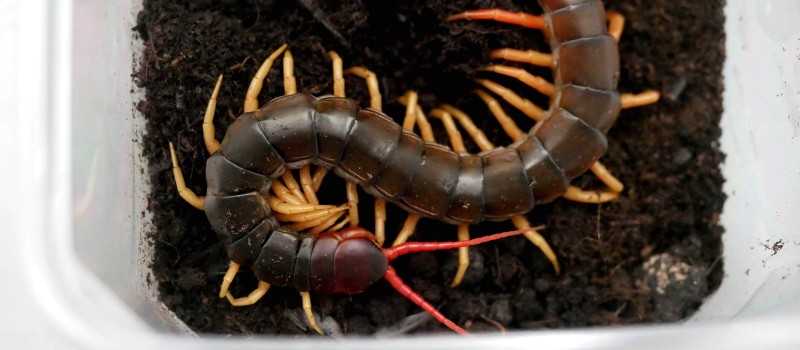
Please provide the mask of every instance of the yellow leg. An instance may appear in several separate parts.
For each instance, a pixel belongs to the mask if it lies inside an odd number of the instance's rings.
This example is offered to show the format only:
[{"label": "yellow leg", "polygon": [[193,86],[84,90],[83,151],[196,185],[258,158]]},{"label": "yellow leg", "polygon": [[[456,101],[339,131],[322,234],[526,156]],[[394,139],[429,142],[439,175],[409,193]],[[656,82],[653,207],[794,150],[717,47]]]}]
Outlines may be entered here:
[{"label": "yellow leg", "polygon": [[449,113],[456,118],[462,127],[478,146],[482,151],[486,151],[496,148],[493,144],[486,136],[474,123],[468,115],[462,111],[450,105],[444,104],[439,108]]},{"label": "yellow leg", "polygon": [[603,164],[599,162],[595,162],[591,168],[591,171],[608,187],[609,191],[600,191],[584,190],[574,186],[569,186],[566,193],[562,196],[566,199],[578,202],[594,204],[606,202],[617,199],[624,188],[624,185],[615,177],[611,174]]},{"label": "yellow leg", "polygon": [[281,177],[284,183],[293,196],[300,201],[305,204],[309,204],[299,185],[291,171],[292,170],[288,170],[283,173]]},{"label": "yellow leg", "polygon": [[[293,223],[287,226],[291,230],[296,231],[300,231],[324,224],[332,220],[336,220],[344,214],[346,207],[342,206],[341,210],[333,212],[325,216],[303,221]],[[280,220],[280,217],[277,218]]]},{"label": "yellow leg", "polygon": [[240,266],[239,264],[231,260],[229,264],[229,268],[224,276],[219,295],[220,298],[224,298],[228,293],[228,289],[234,278],[237,273],[238,273]]},{"label": "yellow leg", "polygon": [[328,231],[338,231],[342,229],[345,225],[349,223],[349,217],[346,217],[335,226],[331,227]]},{"label": "yellow leg", "polygon": [[354,227],[358,226],[359,221],[358,204],[359,200],[358,197],[357,186],[355,183],[347,181],[346,186],[346,191],[348,202],[349,208],[350,226]]},{"label": "yellow leg", "polygon": [[345,71],[345,73],[352,74],[364,78],[367,82],[368,89],[370,97],[370,107],[377,110],[382,110],[382,102],[377,77],[374,73],[367,69],[363,67],[351,67]]},{"label": "yellow leg", "polygon": [[294,222],[301,223],[319,219],[322,218],[327,217],[334,213],[342,212],[348,209],[347,206],[341,206],[333,208],[320,210],[316,210],[312,212],[289,214],[275,213],[276,220],[283,222]]},{"label": "yellow leg", "polygon": [[476,79],[475,81],[496,94],[530,118],[538,122],[544,117],[544,110],[527,99],[523,98],[515,93],[510,89],[489,80],[484,80]]},{"label": "yellow leg", "polygon": [[416,109],[418,102],[418,94],[414,91],[408,91],[405,95],[405,100],[400,102],[406,106],[406,110],[403,122],[403,129],[409,131],[413,132],[414,126],[416,123]]},{"label": "yellow leg", "polygon": [[[551,263],[556,274],[560,274],[560,267],[556,256],[552,249],[544,238],[535,230],[528,230],[522,234],[532,243],[542,251],[542,252]],[[512,222],[517,229],[522,230],[531,228],[530,222],[523,215],[518,215],[511,218]]]},{"label": "yellow leg", "polygon": [[621,101],[621,108],[626,109],[633,108],[656,103],[660,98],[660,92],[653,90],[648,90],[642,93],[634,94],[628,93],[620,95]]},{"label": "yellow leg", "polygon": [[[467,269],[469,265],[469,247],[460,247],[458,250],[458,259],[459,263],[456,275],[450,286],[452,288],[457,287],[462,281]],[[469,226],[468,224],[462,224],[458,226],[458,241],[467,241],[470,239]]]},{"label": "yellow leg", "polygon": [[262,64],[256,74],[251,81],[247,91],[244,106],[244,112],[252,112],[258,109],[258,104],[257,97],[261,90],[263,85],[263,82],[276,58],[288,47],[284,44],[270,55]]},{"label": "yellow leg", "polygon": [[300,176],[300,180],[304,195],[308,203],[313,204],[320,204],[316,196],[315,191],[314,184],[310,169],[310,165],[305,165],[299,170]]},{"label": "yellow leg", "polygon": [[375,198],[375,236],[377,245],[381,248],[385,240],[385,233],[386,211],[386,203],[384,199],[380,198]]},{"label": "yellow leg", "polygon": [[409,214],[404,224],[395,240],[392,244],[392,247],[406,242],[410,236],[414,233],[417,224],[420,218],[420,216],[413,214]]},{"label": "yellow leg", "polygon": [[490,56],[491,59],[499,59],[516,62],[525,63],[537,66],[546,67],[552,67],[554,62],[551,54],[530,50],[525,51],[509,48],[502,48],[491,51]]},{"label": "yellow leg", "polygon": [[271,190],[282,200],[286,202],[291,204],[296,205],[308,204],[293,195],[291,191],[282,182],[277,179],[273,179],[271,186]]},{"label": "yellow leg", "polygon": [[624,28],[625,18],[622,14],[614,11],[606,11],[606,16],[608,23],[608,32],[618,43],[621,36]]},{"label": "yellow leg", "polygon": [[416,93],[410,91],[398,99],[400,103],[407,107],[404,119],[404,129],[406,124],[410,125],[413,127],[406,130],[412,131],[414,124],[420,129],[420,135],[423,140],[427,142],[435,142],[435,138],[430,124],[421,107],[417,104],[410,104],[412,98],[416,98]]},{"label": "yellow leg", "polygon": [[294,205],[281,200],[279,197],[270,195],[268,197],[268,201],[272,210],[278,213],[288,214],[305,213],[320,210],[330,209],[336,206],[332,205],[304,204]]},{"label": "yellow leg", "polygon": [[204,197],[202,196],[198,197],[192,190],[186,187],[184,177],[178,163],[176,154],[173,143],[169,143],[173,167],[173,173],[178,191],[179,195],[187,202],[194,207],[200,210],[204,210]]},{"label": "yellow leg", "polygon": [[305,312],[308,321],[311,326],[318,334],[322,335],[323,333],[317,324],[315,318],[313,314],[310,298],[309,292],[300,292],[303,308]]},{"label": "yellow leg", "polygon": [[334,227],[331,227],[339,220],[340,216],[335,216],[328,218],[324,221],[310,229],[306,234],[311,235],[316,235],[327,230],[334,231],[338,231],[342,227],[348,222],[349,222],[349,218],[347,217]]},{"label": "yellow leg", "polygon": [[482,99],[508,136],[513,140],[516,141],[524,137],[527,133],[521,130],[511,118],[504,111],[498,101],[483,90],[478,89],[472,91]]},{"label": "yellow leg", "polygon": [[318,167],[315,171],[313,176],[312,177],[313,184],[315,193],[317,191],[318,191],[321,186],[322,182],[327,174],[328,173],[328,169],[324,167]]},{"label": "yellow leg", "polygon": [[459,153],[467,152],[466,148],[463,142],[463,138],[461,134],[458,130],[454,120],[451,114],[441,109],[434,109],[430,111],[430,115],[437,119],[441,120],[444,126],[451,144],[451,148],[454,152]]},{"label": "yellow leg", "polygon": [[297,92],[296,85],[296,81],[294,75],[294,64],[293,57],[290,50],[286,50],[284,54],[283,62],[284,84],[285,95],[295,94]]},{"label": "yellow leg", "polygon": [[219,141],[215,137],[215,127],[213,123],[216,108],[217,98],[221,85],[223,77],[224,76],[220,75],[208,104],[203,123],[203,127],[204,141],[209,154],[214,154],[219,149],[220,145]]},{"label": "yellow leg", "polygon": [[523,69],[502,65],[495,65],[480,69],[485,71],[489,71],[508,76],[514,78],[545,95],[549,97],[552,97],[555,90],[554,85],[542,77],[535,76]]},{"label": "yellow leg", "polygon": [[251,292],[248,296],[240,298],[234,298],[230,292],[226,292],[226,297],[232,306],[244,306],[253,305],[263,297],[270,288],[270,284],[266,282],[259,281],[257,288]]},{"label": "yellow leg", "polygon": [[330,51],[329,54],[332,60],[333,70],[333,84],[334,96],[341,97],[345,97],[345,81],[343,77],[343,65],[341,57],[334,51]]},{"label": "yellow leg", "polygon": [[615,177],[611,174],[603,164],[598,161],[591,167],[591,171],[613,192],[620,193],[624,189],[624,185]]}]

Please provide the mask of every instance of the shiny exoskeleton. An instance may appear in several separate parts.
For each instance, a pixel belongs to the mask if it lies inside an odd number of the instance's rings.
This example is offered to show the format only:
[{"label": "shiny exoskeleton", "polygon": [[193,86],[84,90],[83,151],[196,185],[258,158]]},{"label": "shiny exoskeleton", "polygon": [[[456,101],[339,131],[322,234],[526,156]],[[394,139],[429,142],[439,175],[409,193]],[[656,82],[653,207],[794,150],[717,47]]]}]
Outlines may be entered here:
[{"label": "shiny exoskeleton", "polygon": [[[302,291],[355,293],[367,287],[320,280],[326,275],[316,269],[336,269],[329,258],[314,255],[321,245],[337,243],[340,250],[349,252],[350,240],[331,234],[312,237],[281,230],[265,199],[270,189],[271,180],[286,171],[311,163],[334,169],[337,175],[358,184],[370,194],[383,198],[414,214],[451,223],[475,223],[485,220],[501,220],[530,211],[535,204],[551,201],[565,192],[571,179],[587,170],[607,149],[606,133],[619,114],[620,100],[616,87],[619,74],[619,60],[616,41],[607,34],[603,3],[598,0],[540,0],[547,23],[546,33],[554,58],[553,72],[556,90],[547,116],[522,139],[507,147],[476,155],[456,153],[441,145],[425,142],[415,134],[408,132],[381,111],[361,109],[354,100],[336,97],[316,97],[301,93],[276,98],[254,112],[241,115],[229,128],[218,151],[208,159],[206,170],[208,186],[204,208],[214,229],[224,241],[232,261],[252,267],[258,278],[273,285],[291,285]],[[343,253],[341,259],[347,259],[349,268],[358,267],[365,258]],[[379,273],[380,265],[356,273]]]}]

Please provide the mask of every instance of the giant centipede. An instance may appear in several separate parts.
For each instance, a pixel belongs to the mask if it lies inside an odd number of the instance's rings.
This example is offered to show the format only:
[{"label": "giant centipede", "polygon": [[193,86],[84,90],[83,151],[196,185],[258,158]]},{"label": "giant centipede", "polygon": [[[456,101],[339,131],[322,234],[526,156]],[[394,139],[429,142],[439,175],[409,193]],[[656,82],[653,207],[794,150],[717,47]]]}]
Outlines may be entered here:
[{"label": "giant centipede", "polygon": [[[331,257],[316,257],[313,252],[336,255],[349,236],[310,235],[282,229],[267,200],[273,180],[290,170],[312,164],[331,169],[340,177],[358,185],[368,193],[396,205],[412,214],[453,224],[472,224],[487,220],[504,220],[529,212],[536,204],[549,202],[567,191],[570,181],[590,168],[605,152],[607,145],[606,133],[616,120],[621,107],[621,99],[617,89],[619,58],[616,39],[607,33],[605,9],[601,0],[539,0],[544,11],[542,27],[552,52],[554,87],[550,107],[540,122],[510,145],[475,154],[454,151],[447,147],[427,141],[397,123],[380,110],[360,107],[356,101],[338,96],[317,97],[304,93],[293,93],[273,99],[260,108],[247,108],[227,130],[221,143],[208,147],[212,154],[206,164],[207,191],[203,200],[186,189],[172,149],[176,181],[183,197],[205,211],[211,225],[225,245],[232,264],[250,266],[262,284],[294,287],[304,294],[304,307],[309,291],[328,293],[358,293],[383,275],[387,266],[382,266],[356,289],[341,288],[332,279],[334,268]],[[462,17],[488,18],[489,12],[475,12]],[[359,231],[358,239],[367,238],[375,244],[374,238]]]}]

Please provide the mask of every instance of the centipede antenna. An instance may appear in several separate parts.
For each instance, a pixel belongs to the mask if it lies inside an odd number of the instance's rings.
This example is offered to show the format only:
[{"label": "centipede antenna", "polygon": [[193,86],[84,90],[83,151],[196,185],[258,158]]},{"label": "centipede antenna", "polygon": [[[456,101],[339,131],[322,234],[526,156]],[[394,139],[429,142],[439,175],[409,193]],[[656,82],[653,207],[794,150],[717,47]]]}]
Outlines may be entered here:
[{"label": "centipede antenna", "polygon": [[418,252],[441,250],[447,250],[472,246],[517,235],[520,235],[526,232],[538,230],[544,228],[544,226],[538,226],[538,227],[509,231],[463,241],[439,242],[409,242],[393,246],[389,248],[384,248],[383,251],[389,261],[395,260],[398,257],[406,254]]},{"label": "centipede antenna", "polygon": [[452,330],[460,334],[467,336],[471,336],[471,334],[450,320],[435,308],[417,293],[407,286],[397,274],[393,267],[389,266],[384,276],[384,277],[399,293],[407,298],[427,312],[437,320]]}]

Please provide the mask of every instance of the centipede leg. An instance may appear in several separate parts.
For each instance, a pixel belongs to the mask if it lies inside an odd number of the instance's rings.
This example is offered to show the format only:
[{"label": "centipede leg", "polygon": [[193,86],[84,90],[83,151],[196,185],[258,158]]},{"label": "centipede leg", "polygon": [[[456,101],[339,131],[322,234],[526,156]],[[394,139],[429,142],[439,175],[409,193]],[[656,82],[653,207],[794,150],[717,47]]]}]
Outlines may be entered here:
[{"label": "centipede leg", "polygon": [[281,177],[284,183],[293,196],[301,202],[305,204],[309,204],[300,186],[294,177],[291,170],[288,170],[282,174]]},{"label": "centipede leg", "polygon": [[430,111],[430,115],[437,119],[441,120],[444,126],[451,144],[451,148],[457,153],[468,152],[464,144],[462,135],[458,130],[452,115],[448,112],[442,109],[434,109]]},{"label": "centipede leg", "polygon": [[313,314],[309,292],[300,292],[303,308],[305,312],[308,321],[310,325],[318,334],[322,335],[323,333],[321,329],[317,325],[315,318]]},{"label": "centipede leg", "polygon": [[386,211],[386,203],[384,199],[380,198],[375,198],[375,234],[376,242],[379,247],[382,247],[385,240],[385,233]]},{"label": "centipede leg", "polygon": [[522,26],[523,27],[534,29],[541,29],[545,28],[546,24],[543,17],[523,12],[512,12],[501,9],[493,8],[482,9],[466,11],[458,14],[452,15],[447,18],[448,21],[463,20],[492,20],[498,22]]},{"label": "centipede leg", "polygon": [[318,200],[315,193],[316,189],[314,188],[314,184],[310,169],[310,165],[305,165],[299,170],[300,176],[300,181],[303,192],[307,200],[311,204],[319,204]]},{"label": "centipede leg", "polygon": [[377,110],[382,110],[382,99],[379,88],[377,77],[374,73],[367,69],[363,67],[358,67],[353,67],[349,68],[344,72],[346,73],[355,75],[365,79],[367,83],[369,95],[370,95],[370,107]]},{"label": "centipede leg", "polygon": [[532,74],[523,69],[504,65],[494,65],[482,68],[479,70],[492,72],[507,76],[518,80],[528,86],[549,97],[553,96],[555,89],[554,85],[550,82],[543,78]]},{"label": "centipede leg", "polygon": [[297,222],[299,223],[306,222],[329,216],[329,215],[347,210],[347,206],[340,206],[342,207],[328,208],[330,209],[317,210],[312,212],[298,213],[292,214],[274,213],[277,219],[282,222]]},{"label": "centipede leg", "polygon": [[563,197],[566,199],[578,202],[594,204],[606,202],[617,199],[624,188],[624,185],[615,177],[611,174],[603,164],[598,161],[593,164],[591,171],[608,187],[609,191],[598,191],[584,190],[574,186],[569,186]]},{"label": "centipede leg", "polygon": [[660,98],[660,93],[655,90],[648,90],[637,94],[627,93],[620,95],[621,103],[621,108],[626,109],[644,106],[658,102]]},{"label": "centipede leg", "polygon": [[346,184],[346,193],[348,201],[350,222],[350,226],[354,227],[358,226],[359,221],[358,204],[359,200],[358,197],[357,186],[355,183],[348,181]]},{"label": "centipede leg", "polygon": [[526,132],[522,131],[510,117],[505,112],[497,100],[484,91],[479,89],[471,91],[482,99],[508,136],[513,140],[516,141],[526,136]]},{"label": "centipede leg", "polygon": [[246,306],[255,304],[257,302],[266,294],[270,287],[270,283],[259,281],[257,288],[250,293],[245,297],[238,298],[234,298],[230,292],[226,292],[226,297],[232,306]]},{"label": "centipede leg", "polygon": [[238,271],[239,271],[240,265],[232,260],[229,262],[229,267],[224,276],[219,295],[220,298],[224,298],[228,293],[229,287]]},{"label": "centipede leg", "polygon": [[334,51],[329,51],[329,55],[332,61],[333,73],[333,86],[334,96],[341,97],[345,97],[345,81],[343,77],[343,63],[341,57]]},{"label": "centipede leg", "polygon": [[517,229],[526,231],[522,234],[543,253],[552,265],[556,274],[560,274],[560,266],[556,255],[551,248],[544,237],[535,230],[527,230],[532,228],[530,223],[527,218],[521,215],[517,215],[511,218],[512,222]]},{"label": "centipede leg", "polygon": [[542,67],[552,67],[554,63],[552,54],[531,50],[521,50],[510,48],[499,48],[501,49],[496,49],[490,52],[490,59],[500,59],[509,61],[529,64]]},{"label": "centipede leg", "polygon": [[304,213],[319,210],[334,208],[336,206],[332,205],[306,204],[296,205],[290,204],[283,201],[277,196],[269,195],[268,197],[268,201],[272,210],[279,213],[288,214]]},{"label": "centipede leg", "polygon": [[395,246],[406,242],[410,236],[414,233],[418,222],[421,217],[415,214],[409,214],[401,229],[392,245]]},{"label": "centipede leg", "polygon": [[[323,216],[316,216],[313,218],[306,220],[300,220],[291,224],[287,226],[290,230],[299,231],[311,228],[316,226],[323,225],[330,220],[335,220],[342,216],[347,208],[347,207],[343,205],[337,208],[337,210],[333,210]],[[279,221],[282,221],[280,216],[275,214]]]},{"label": "centipede leg", "polygon": [[457,119],[461,126],[473,140],[482,151],[486,151],[496,148],[493,144],[486,136],[474,123],[471,117],[464,112],[448,104],[445,104],[439,107],[439,108],[447,112]]},{"label": "centipede leg", "polygon": [[296,80],[294,76],[294,64],[293,57],[290,50],[286,50],[284,54],[283,61],[284,87],[285,95],[289,95],[297,93]]},{"label": "centipede leg", "polygon": [[[423,110],[415,101],[419,100],[415,91],[409,91],[404,95],[397,99],[400,103],[407,107],[403,125],[404,129],[411,131],[415,124],[419,129],[421,138],[427,142],[436,142],[432,128]],[[410,126],[410,128],[406,128],[406,124]]]},{"label": "centipede leg", "polygon": [[204,196],[198,196],[190,189],[186,186],[182,171],[178,163],[174,145],[170,142],[169,144],[171,155],[173,174],[179,194],[187,203],[200,210],[204,210]]},{"label": "centipede leg", "polygon": [[[461,283],[469,265],[469,247],[459,247],[458,250],[458,266],[456,274],[453,281],[451,282],[450,287],[453,288],[457,287]],[[458,241],[466,241],[470,240],[469,225],[467,224],[458,225],[457,233],[458,231]]]},{"label": "centipede leg", "polygon": [[221,85],[223,77],[221,74],[218,79],[207,107],[203,122],[203,127],[204,141],[209,154],[214,154],[219,149],[220,145],[219,141],[215,137],[215,128],[213,121],[216,109],[217,98]]},{"label": "centipede leg", "polygon": [[616,41],[619,42],[624,28],[625,18],[623,15],[618,12],[614,11],[606,11],[606,18],[608,22],[608,34],[615,38]]},{"label": "centipede leg", "polygon": [[257,98],[262,88],[264,79],[265,79],[276,58],[287,48],[287,44],[284,44],[270,55],[262,64],[256,74],[252,79],[247,91],[243,108],[244,112],[252,112],[258,109],[258,103]]},{"label": "centipede leg", "polygon": [[277,179],[273,180],[271,185],[271,189],[275,194],[279,198],[289,204],[296,205],[309,204],[304,202],[304,201],[296,197],[289,188]]},{"label": "centipede leg", "polygon": [[486,88],[499,96],[527,116],[537,122],[542,120],[544,115],[544,110],[529,100],[520,96],[508,88],[492,81],[481,79],[476,79],[475,81]]}]

